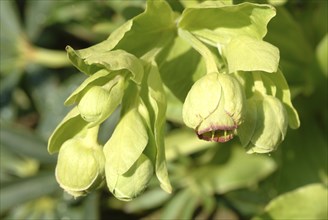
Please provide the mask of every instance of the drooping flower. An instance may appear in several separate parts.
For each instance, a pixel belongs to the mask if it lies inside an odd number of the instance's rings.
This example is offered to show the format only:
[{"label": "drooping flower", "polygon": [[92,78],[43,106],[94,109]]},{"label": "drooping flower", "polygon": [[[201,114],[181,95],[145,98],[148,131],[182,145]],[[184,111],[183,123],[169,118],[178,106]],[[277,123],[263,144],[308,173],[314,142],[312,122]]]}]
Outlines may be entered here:
[{"label": "drooping flower", "polygon": [[244,123],[238,128],[237,135],[238,135],[242,145],[247,149],[247,153],[267,153],[276,150],[277,146],[283,141],[287,131],[288,123],[288,117],[287,112],[284,106],[280,100],[272,96],[266,95],[264,96],[260,95],[256,95],[250,99],[246,103],[246,115]]},{"label": "drooping flower", "polygon": [[105,158],[101,146],[96,143],[92,143],[83,138],[75,137],[75,138],[67,140],[61,147],[59,151],[58,160],[56,168],[56,177],[57,181],[64,190],[75,197],[82,196],[86,194],[94,189],[98,188],[102,183],[105,178],[104,175]]},{"label": "drooping flower", "polygon": [[244,114],[244,108],[245,96],[241,86],[233,76],[226,74],[214,73],[210,73],[197,80],[190,90],[185,100],[183,107],[183,120],[188,127],[195,129],[196,132],[199,138],[209,141],[226,142],[233,138],[238,127],[242,122]]}]

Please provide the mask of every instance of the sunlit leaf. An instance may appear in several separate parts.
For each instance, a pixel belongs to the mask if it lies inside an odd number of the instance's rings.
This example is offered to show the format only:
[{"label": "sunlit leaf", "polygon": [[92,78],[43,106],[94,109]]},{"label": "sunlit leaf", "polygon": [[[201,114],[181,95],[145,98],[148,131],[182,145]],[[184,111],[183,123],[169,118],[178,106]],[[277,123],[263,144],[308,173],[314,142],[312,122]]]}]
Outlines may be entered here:
[{"label": "sunlit leaf", "polygon": [[231,39],[231,40],[224,49],[225,54],[227,59],[229,71],[231,73],[238,71],[263,71],[272,73],[277,71],[278,66],[279,62],[279,50],[274,46],[264,41],[259,40],[246,36],[239,36]]},{"label": "sunlit leaf", "polygon": [[312,184],[301,187],[289,192],[281,195],[276,198],[269,203],[266,207],[264,213],[260,215],[253,218],[254,220],[269,219],[326,219],[328,216],[328,199],[327,201],[328,192],[327,187],[321,184]]},{"label": "sunlit leaf", "polygon": [[227,44],[232,38],[241,35],[245,35],[260,40],[266,35],[267,31],[266,27],[271,18],[275,15],[275,10],[271,5],[244,3],[243,4],[219,7],[210,6],[202,8],[188,8],[183,12],[182,17],[179,23],[179,27],[190,31],[214,46],[218,44]]}]

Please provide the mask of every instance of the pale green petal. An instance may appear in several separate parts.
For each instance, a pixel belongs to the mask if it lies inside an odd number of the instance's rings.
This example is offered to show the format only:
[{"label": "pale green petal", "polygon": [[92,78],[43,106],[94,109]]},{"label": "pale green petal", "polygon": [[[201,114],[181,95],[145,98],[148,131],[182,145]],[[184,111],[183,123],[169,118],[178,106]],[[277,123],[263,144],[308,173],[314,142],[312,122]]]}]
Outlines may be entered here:
[{"label": "pale green petal", "polygon": [[108,166],[112,167],[110,169],[115,171],[118,176],[128,171],[130,168],[140,156],[144,150],[148,142],[148,135],[143,121],[140,115],[136,109],[132,109],[124,114],[115,129],[111,137],[104,147],[104,152],[107,162],[106,166],[106,170]]},{"label": "pale green petal", "polygon": [[80,115],[78,110],[76,106],[69,112],[56,128],[52,134],[49,138],[48,143],[48,152],[51,154],[59,151],[59,150],[64,142],[69,139],[77,135],[82,132],[87,127],[88,123],[82,119],[81,115]]},{"label": "pale green petal", "polygon": [[153,175],[154,171],[153,165],[147,156],[141,154],[137,161],[130,168],[126,173],[122,174],[117,174],[115,170],[112,169],[113,167],[107,165],[112,162],[107,160],[106,171],[106,179],[107,185],[109,189],[114,195],[117,198],[124,201],[129,201],[136,197],[144,191]]},{"label": "pale green petal", "polygon": [[232,75],[225,74],[221,74],[220,76],[219,74],[219,81],[222,87],[222,91],[224,99],[222,101],[222,105],[224,105],[224,111],[234,120],[235,124],[235,125],[239,125],[243,117],[244,111],[245,95],[240,84],[238,82]]},{"label": "pale green petal", "polygon": [[256,127],[253,135],[249,144],[246,148],[247,148],[247,153],[267,153],[272,151],[276,149],[279,144],[283,141],[287,131],[288,122],[288,118],[287,113],[283,105],[277,98],[270,96],[266,96],[262,99],[256,100],[257,104],[257,116]]},{"label": "pale green petal", "polygon": [[66,100],[64,104],[66,105],[70,105],[75,103],[79,101],[78,98],[82,94],[83,94],[85,90],[93,86],[101,86],[105,84],[110,78],[108,77],[110,73],[109,71],[105,69],[102,69],[90,76],[76,89],[74,91]]},{"label": "pale green petal", "polygon": [[102,150],[101,146],[96,144],[90,145],[83,139],[70,139],[64,143],[62,147],[59,152],[57,165],[56,168],[56,178],[62,188],[69,192],[72,191],[73,195],[77,197],[78,192],[82,192],[86,191],[91,188],[95,188],[94,184],[98,185],[101,183],[103,176],[105,159]]},{"label": "pale green petal", "polygon": [[255,130],[257,121],[257,110],[256,101],[252,99],[248,100],[245,102],[246,108],[244,120],[237,130],[237,134],[239,138],[242,145],[242,146],[246,147],[250,142]]},{"label": "pale green petal", "polygon": [[158,179],[162,188],[166,191],[170,193],[172,191],[172,187],[169,178],[167,168],[165,155],[164,140],[164,132],[166,109],[166,98],[165,93],[160,76],[158,69],[154,62],[151,67],[147,81],[149,86],[149,97],[150,103],[155,113],[156,119],[155,117],[154,129],[155,139],[157,150],[155,168],[155,172]]},{"label": "pale green petal", "polygon": [[191,128],[196,129],[201,123],[204,120],[212,113],[216,110],[222,98],[222,90],[221,85],[218,81],[218,73],[210,73],[199,79],[195,83],[190,90],[185,100],[183,107],[183,119],[186,125]]}]

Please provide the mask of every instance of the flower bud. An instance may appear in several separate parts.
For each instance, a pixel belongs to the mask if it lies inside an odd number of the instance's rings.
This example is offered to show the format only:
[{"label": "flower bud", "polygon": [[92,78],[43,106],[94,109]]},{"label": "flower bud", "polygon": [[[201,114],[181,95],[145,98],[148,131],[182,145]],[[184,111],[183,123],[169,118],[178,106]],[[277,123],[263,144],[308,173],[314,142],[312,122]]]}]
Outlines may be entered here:
[{"label": "flower bud", "polygon": [[276,149],[278,145],[282,142],[286,134],[288,123],[288,116],[286,111],[283,105],[280,100],[272,96],[263,96],[258,95],[246,101],[246,114],[244,123],[238,128],[237,133],[243,146],[245,146],[247,150],[247,153],[267,153],[272,151]]},{"label": "flower bud", "polygon": [[186,125],[196,130],[198,137],[207,141],[226,142],[233,138],[235,131],[242,121],[244,112],[244,105],[245,95],[239,83],[233,76],[227,74],[211,73],[204,76],[197,81],[195,83],[190,90],[185,100],[183,107],[183,119]]},{"label": "flower bud", "polygon": [[144,191],[153,175],[154,171],[153,165],[151,161],[145,154],[141,154],[137,161],[133,165],[126,173],[120,175],[113,169],[106,169],[106,181],[109,189],[113,194],[117,198],[121,200],[128,201],[132,200]]},{"label": "flower bud", "polygon": [[102,147],[96,143],[90,143],[82,139],[75,138],[67,141],[63,144],[59,151],[58,160],[56,168],[56,177],[57,181],[64,190],[75,197],[82,196],[94,189],[100,186],[104,179],[104,170],[105,158],[103,154]]},{"label": "flower bud", "polygon": [[99,124],[108,118],[114,111],[121,102],[123,96],[124,90],[124,77],[118,75],[108,83],[103,86],[94,86],[87,90],[79,102],[78,108],[83,119],[88,122],[92,122],[88,127]]}]

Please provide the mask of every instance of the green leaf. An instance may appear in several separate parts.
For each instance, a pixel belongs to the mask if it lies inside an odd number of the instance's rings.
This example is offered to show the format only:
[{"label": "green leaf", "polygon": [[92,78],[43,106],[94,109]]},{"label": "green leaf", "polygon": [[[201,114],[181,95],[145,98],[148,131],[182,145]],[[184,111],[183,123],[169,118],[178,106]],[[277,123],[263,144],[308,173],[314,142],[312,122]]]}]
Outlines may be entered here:
[{"label": "green leaf", "polygon": [[24,68],[24,56],[21,56],[22,54],[20,50],[21,48],[25,48],[26,44],[26,40],[22,36],[23,31],[21,25],[19,21],[18,12],[16,7],[16,2],[8,1],[0,1],[0,22],[1,28],[0,43],[0,47],[2,51],[6,51],[1,53],[0,58],[1,63],[0,68],[1,75],[4,74],[16,74],[21,72]]},{"label": "green leaf", "polygon": [[[132,20],[129,20],[114,31],[106,40],[99,43],[90,47],[76,51],[74,51],[69,47],[67,50],[73,54],[69,54],[69,56],[73,63],[77,68],[82,68],[83,66],[81,62],[83,61],[77,58],[79,58],[83,59],[87,57],[91,54],[102,53],[106,52],[111,51],[124,36],[126,32],[127,32],[131,29],[132,25]],[[90,74],[90,70],[86,69],[83,68],[84,71],[80,70],[83,72]],[[73,51],[75,54],[72,53]]]},{"label": "green leaf", "polygon": [[217,193],[222,193],[236,189],[246,187],[253,185],[257,183],[271,174],[276,170],[276,164],[273,159],[266,156],[256,155],[249,155],[245,154],[243,149],[238,146],[234,146],[232,149],[232,154],[228,162],[222,166],[217,167],[217,172],[215,176],[213,176],[215,183],[215,189]]},{"label": "green leaf", "polygon": [[[144,191],[153,175],[154,169],[152,163],[146,155],[141,154],[135,163],[130,167],[128,171],[123,174],[118,174],[114,167],[106,166],[106,177],[107,185],[109,189],[114,195],[117,198],[124,201],[129,201],[133,199],[137,196]],[[106,162],[109,163],[111,162]]]},{"label": "green leaf", "polygon": [[148,142],[148,136],[147,131],[140,115],[137,110],[134,108],[124,114],[115,129],[111,137],[104,147],[104,152],[106,160],[106,170],[110,170],[116,174],[114,175],[121,175],[127,172],[140,156],[146,147]]},{"label": "green leaf", "polygon": [[3,214],[7,210],[12,207],[14,207],[20,204],[39,197],[45,195],[52,193],[58,189],[58,185],[54,177],[53,173],[39,173],[38,175],[28,178],[17,181],[5,186],[1,186],[0,193],[0,213]]},{"label": "green leaf", "polygon": [[[7,148],[7,146],[1,145],[0,148],[0,172],[1,184],[4,184],[18,177],[25,178],[23,177],[28,177],[34,175],[39,171],[40,167],[40,162],[34,159],[12,152],[10,148]],[[48,156],[49,158],[49,153]]]},{"label": "green leaf", "polygon": [[221,194],[237,189],[247,187],[251,187],[275,171],[276,167],[276,164],[273,159],[263,155],[250,155],[246,154],[240,145],[232,145],[227,148],[224,146],[217,146],[219,147],[216,154],[220,157],[224,155],[229,155],[221,160],[225,161],[221,165],[219,158],[214,158],[216,163],[207,165],[202,167],[195,168],[194,171],[190,171],[189,175],[192,175],[194,179],[207,194],[211,194],[214,192]]},{"label": "green leaf", "polygon": [[58,152],[64,142],[69,139],[75,136],[81,132],[85,129],[88,123],[82,119],[77,108],[78,107],[76,107],[71,110],[56,128],[52,134],[49,138],[48,143],[48,152],[51,154]]},{"label": "green leaf", "polygon": [[35,39],[36,41],[39,36],[39,35],[46,24],[47,17],[51,14],[52,10],[56,4],[56,2],[52,1],[29,1],[31,2],[27,2],[25,21],[26,31],[28,38],[34,41]]},{"label": "green leaf", "polygon": [[131,54],[123,50],[115,50],[108,52],[91,54],[87,57],[85,59],[85,63],[88,65],[98,65],[103,67],[110,71],[117,71],[126,69],[130,72],[132,76],[132,80],[139,84],[143,76],[143,68],[141,63],[138,58]]},{"label": "green leaf", "polygon": [[189,90],[193,84],[195,80],[206,73],[205,65],[204,64],[199,53],[192,48],[189,44],[179,37],[176,37],[170,48],[168,48],[161,54],[162,58],[157,61],[159,66],[159,70],[163,81],[166,86],[172,93],[175,96],[182,102],[183,102]]},{"label": "green leaf", "polygon": [[[289,130],[285,140],[281,144],[278,151],[273,154],[277,161],[279,168],[272,178],[268,179],[268,183],[269,187],[274,188],[277,193],[283,193],[289,191],[307,184],[310,184],[316,182],[322,182],[327,183],[328,177],[327,157],[328,152],[327,143],[327,136],[325,130],[323,130],[319,123],[316,122],[316,116],[313,112],[312,108],[303,108],[302,117],[306,126],[302,126],[297,130]],[[306,106],[311,98],[305,99],[299,104],[302,106]]]},{"label": "green leaf", "polygon": [[175,196],[167,204],[161,214],[160,219],[191,219],[193,215],[193,213],[197,206],[198,200],[196,196],[188,189],[184,189],[181,191],[177,192]]},{"label": "green leaf", "polygon": [[1,148],[3,147],[9,150],[14,152],[19,155],[22,155],[34,158],[41,162],[46,164],[55,162],[55,158],[49,155],[46,149],[46,142],[43,140],[36,134],[24,129],[9,126],[1,125],[0,138]]},{"label": "green leaf", "polygon": [[124,36],[118,43],[115,47],[115,49],[122,49],[139,57],[143,55],[154,48],[159,47],[163,42],[169,42],[169,39],[172,39],[175,34],[175,15],[167,2],[162,0],[158,0],[154,1],[147,1],[147,6],[145,11],[141,14],[132,19],[132,24],[130,29],[124,35]]},{"label": "green leaf", "polygon": [[253,218],[253,220],[270,219],[328,219],[328,199],[327,201],[328,192],[327,187],[321,184],[311,184],[296,189],[287,193],[281,195],[271,201],[265,208],[264,213],[260,215]]},{"label": "green leaf", "polygon": [[131,79],[137,83],[140,83],[143,75],[143,69],[142,65],[138,59],[133,55],[122,50],[118,50],[103,52],[98,52],[96,53],[91,50],[90,53],[86,53],[83,58],[79,55],[79,51],[74,51],[71,47],[67,46],[66,49],[68,53],[69,57],[75,66],[83,72],[89,75],[91,75],[103,68],[107,69],[109,73],[112,71],[127,70],[132,74]]},{"label": "green leaf", "polygon": [[263,71],[272,73],[277,71],[279,62],[279,49],[264,41],[255,39],[248,36],[239,36],[231,39],[231,40],[226,46],[223,51],[226,56],[227,61],[228,65],[229,73],[232,73],[238,71]]},{"label": "green leaf", "polygon": [[154,188],[156,189],[148,190],[137,198],[130,202],[126,204],[125,209],[127,212],[132,213],[140,212],[145,210],[149,210],[160,206],[166,201],[170,198],[171,195],[165,192],[162,189],[158,188]]},{"label": "green leaf", "polygon": [[[127,51],[124,53],[130,53],[139,57],[143,55],[154,48],[162,47],[174,37],[175,33],[174,29],[175,25],[174,21],[175,17],[173,12],[169,6],[165,1],[160,0],[158,1],[148,1],[145,12],[135,17],[124,24],[110,35],[108,39],[94,46],[81,50],[75,51],[69,47],[66,48],[68,52],[69,57],[74,65],[81,71],[89,75],[100,69],[94,65],[88,66],[94,62],[99,63],[107,67],[107,62],[112,62],[107,56],[111,50]],[[135,81],[139,82],[139,76],[135,75]],[[117,62],[120,58],[110,57]],[[133,64],[132,68],[136,68]],[[136,72],[130,71],[134,74]]]},{"label": "green leaf", "polygon": [[179,158],[182,155],[188,155],[208,148],[213,147],[217,145],[217,143],[213,142],[206,142],[199,139],[195,134],[194,130],[185,128],[184,129],[180,129],[169,132],[167,136],[165,138],[165,147],[166,159],[169,161]]},{"label": "green leaf", "polygon": [[[311,80],[311,74],[300,74],[312,62],[313,50],[310,42],[307,37],[306,32],[309,32],[302,29],[303,24],[295,19],[293,15],[284,7],[277,7],[277,16],[269,23],[268,27],[269,31],[265,38],[265,40],[279,48],[280,54],[280,62],[279,66],[283,71],[288,82],[292,84],[297,84],[298,86],[302,86],[310,84]],[[312,10],[311,14],[316,14]],[[308,56],[304,56],[305,53]],[[323,19],[321,17],[320,21]],[[301,16],[304,18],[305,16]]]},{"label": "green leaf", "polygon": [[181,19],[178,25],[181,28],[190,31],[200,38],[213,46],[217,46],[217,44],[227,44],[232,38],[244,35],[260,40],[266,35],[267,31],[266,27],[271,18],[275,16],[275,10],[272,6],[263,4],[243,3],[242,4],[229,6],[224,6],[220,7],[212,5],[206,7],[186,8],[182,14]]}]

